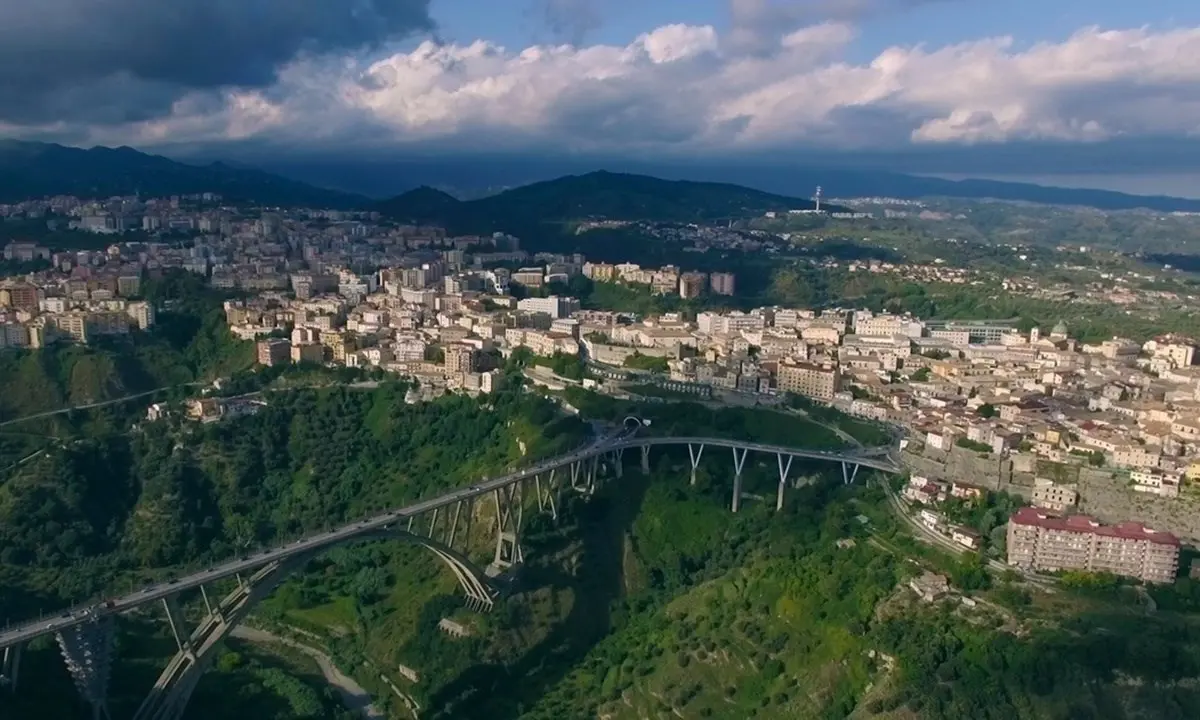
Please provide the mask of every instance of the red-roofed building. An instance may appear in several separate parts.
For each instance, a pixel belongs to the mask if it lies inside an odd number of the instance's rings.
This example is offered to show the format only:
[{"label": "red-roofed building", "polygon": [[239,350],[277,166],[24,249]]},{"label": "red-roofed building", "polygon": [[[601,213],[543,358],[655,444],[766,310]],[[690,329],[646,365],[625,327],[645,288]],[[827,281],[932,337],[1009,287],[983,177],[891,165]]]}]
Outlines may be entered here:
[{"label": "red-roofed building", "polygon": [[1109,573],[1141,579],[1146,582],[1173,582],[1178,568],[1180,541],[1172,534],[1153,530],[1140,523],[1128,522],[1107,526],[1088,516],[1080,515],[1064,517],[1050,514],[1038,508],[1028,507],[1019,510],[1010,517],[1007,533],[1008,563],[1023,568],[1049,571],[1078,570]]}]

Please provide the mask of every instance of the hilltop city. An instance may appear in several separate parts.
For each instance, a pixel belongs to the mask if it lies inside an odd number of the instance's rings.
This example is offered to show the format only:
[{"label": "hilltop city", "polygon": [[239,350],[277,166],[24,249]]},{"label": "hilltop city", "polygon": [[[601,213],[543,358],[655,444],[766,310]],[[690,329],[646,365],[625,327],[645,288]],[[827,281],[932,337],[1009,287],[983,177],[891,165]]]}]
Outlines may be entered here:
[{"label": "hilltop city", "polygon": [[[435,397],[446,391],[491,393],[503,360],[522,348],[535,359],[525,372],[531,381],[553,388],[580,386],[619,397],[662,401],[673,397],[742,405],[779,405],[794,396],[898,429],[910,479],[902,495],[922,528],[974,551],[986,540],[938,509],[945,501],[1001,491],[1024,497],[1030,505],[1011,516],[1006,545],[1009,563],[1028,570],[1101,569],[1157,583],[1174,579],[1181,538],[1200,539],[1200,516],[1193,509],[1200,481],[1200,374],[1192,338],[1165,336],[1142,342],[1116,337],[1090,344],[1075,341],[1066,325],[1020,330],[1010,320],[946,321],[844,308],[771,307],[646,315],[583,305],[569,290],[577,277],[683,299],[736,295],[736,274],[592,261],[580,254],[528,253],[513,235],[449,236],[443,227],[394,225],[369,212],[267,210],[248,216],[206,194],[162,199],[116,198],[97,203],[62,197],[1,207],[3,214],[33,217],[51,211],[78,230],[119,235],[132,225],[149,234],[146,241],[116,241],[100,251],[53,252],[32,242],[13,242],[3,249],[5,260],[45,266],[0,284],[0,347],[31,348],[150,330],[157,322],[156,307],[140,297],[143,280],[176,268],[203,278],[212,288],[237,294],[223,304],[230,333],[256,345],[259,365],[311,364],[373,369],[418,380],[410,399]],[[951,283],[972,283],[973,271],[941,265],[909,266],[875,262],[848,265],[851,271],[894,272]],[[705,227],[680,230],[692,241],[755,252],[771,239]],[[189,415],[208,422],[240,411],[230,400],[197,398],[189,404]],[[1154,527],[1128,521],[1134,512]]]}]

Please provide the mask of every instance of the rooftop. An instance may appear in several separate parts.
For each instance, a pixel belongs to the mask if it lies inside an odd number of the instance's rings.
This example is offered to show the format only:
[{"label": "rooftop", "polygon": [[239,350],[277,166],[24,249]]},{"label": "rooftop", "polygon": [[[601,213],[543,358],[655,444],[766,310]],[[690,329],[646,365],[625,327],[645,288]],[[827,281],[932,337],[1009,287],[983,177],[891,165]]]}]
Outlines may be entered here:
[{"label": "rooftop", "polygon": [[1138,522],[1125,522],[1110,526],[1104,525],[1092,517],[1085,515],[1076,515],[1064,517],[1048,514],[1037,508],[1025,507],[1016,511],[1010,518],[1010,523],[1055,530],[1107,536],[1166,545],[1180,546],[1180,540],[1173,534],[1154,530]]}]

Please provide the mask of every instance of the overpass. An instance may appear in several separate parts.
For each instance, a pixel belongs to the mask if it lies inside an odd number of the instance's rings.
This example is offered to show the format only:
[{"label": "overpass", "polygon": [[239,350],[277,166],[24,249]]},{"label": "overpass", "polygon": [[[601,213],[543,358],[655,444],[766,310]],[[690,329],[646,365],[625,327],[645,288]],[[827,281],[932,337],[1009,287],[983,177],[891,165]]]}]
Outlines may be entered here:
[{"label": "overpass", "polygon": [[[343,544],[374,539],[393,539],[418,545],[433,553],[452,572],[464,592],[468,606],[481,612],[492,608],[499,595],[497,578],[525,559],[520,540],[525,510],[541,512],[556,521],[566,491],[592,496],[608,475],[618,479],[623,476],[625,451],[639,451],[641,471],[649,474],[651,450],[666,446],[688,446],[692,485],[706,447],[731,451],[733,475],[731,510],[737,513],[741,505],[743,468],[749,452],[776,455],[779,477],[775,509],[781,509],[792,463],[796,458],[840,463],[845,484],[853,483],[860,466],[893,474],[901,469],[890,459],[890,447],[851,452],[807,450],[726,438],[638,436],[645,421],[628,417],[621,429],[599,437],[580,449],[407,507],[382,513],[287,544],[245,555],[188,575],[146,586],[131,593],[64,610],[57,615],[22,624],[0,631],[0,685],[17,690],[22,649],[28,642],[44,636],[55,636],[76,687],[93,710],[93,718],[108,718],[107,689],[112,665],[116,615],[161,603],[178,649],[135,715],[135,720],[167,720],[181,717],[194,688],[222,642],[260,601],[317,555]],[[470,560],[471,526],[481,502],[490,509],[491,563],[485,571]],[[190,631],[179,600],[184,593],[198,593],[205,615]],[[213,594],[216,583],[233,587],[222,596]]]}]

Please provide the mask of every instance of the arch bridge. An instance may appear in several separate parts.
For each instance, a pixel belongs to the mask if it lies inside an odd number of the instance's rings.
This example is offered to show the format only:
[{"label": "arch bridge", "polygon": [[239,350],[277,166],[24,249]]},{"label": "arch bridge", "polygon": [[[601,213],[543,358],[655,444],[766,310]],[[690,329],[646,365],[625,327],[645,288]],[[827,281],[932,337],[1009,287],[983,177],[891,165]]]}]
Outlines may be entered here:
[{"label": "arch bridge", "polygon": [[[80,695],[88,702],[94,719],[110,718],[107,701],[108,683],[114,658],[115,619],[118,614],[160,605],[178,648],[134,716],[134,720],[174,720],[181,717],[202,673],[212,662],[222,641],[271,592],[315,557],[335,547],[358,540],[389,539],[412,543],[430,551],[452,571],[472,609],[487,612],[499,597],[499,576],[525,559],[520,536],[527,509],[557,519],[566,492],[593,495],[604,480],[606,466],[617,480],[623,476],[625,452],[639,452],[641,472],[649,474],[651,450],[666,446],[688,446],[693,485],[705,449],[730,450],[733,474],[732,512],[740,511],[743,469],[749,452],[776,455],[778,470],[776,509],[782,509],[790,469],[795,458],[840,463],[844,483],[853,483],[861,466],[892,474],[900,471],[888,448],[841,452],[801,449],[727,438],[648,436],[638,433],[650,423],[630,416],[617,431],[601,436],[582,449],[403,508],[377,515],[287,544],[246,555],[186,576],[143,587],[135,592],[64,611],[56,616],[20,624],[0,631],[0,691],[17,692],[23,647],[36,638],[54,636]],[[471,524],[482,504],[491,510],[492,560],[486,570],[468,559]],[[190,631],[180,605],[181,594],[197,591],[203,604],[203,617]],[[215,594],[217,584],[234,587],[223,595]]]}]

